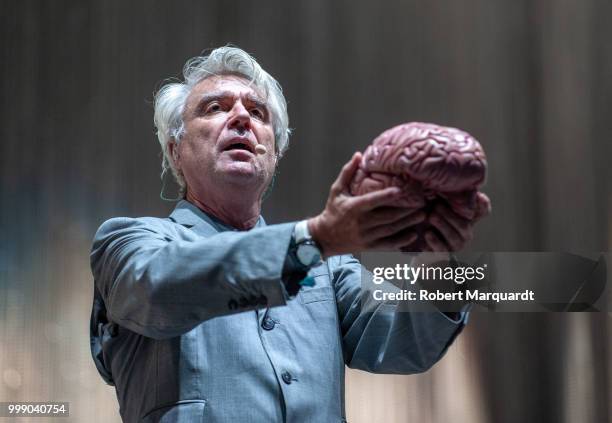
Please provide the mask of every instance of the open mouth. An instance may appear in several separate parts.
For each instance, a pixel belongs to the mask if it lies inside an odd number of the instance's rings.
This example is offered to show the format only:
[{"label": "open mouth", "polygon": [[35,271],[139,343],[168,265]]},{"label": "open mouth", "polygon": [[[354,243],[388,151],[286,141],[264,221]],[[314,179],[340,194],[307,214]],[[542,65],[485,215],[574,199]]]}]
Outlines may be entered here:
[{"label": "open mouth", "polygon": [[247,144],[243,143],[234,143],[224,149],[224,151],[235,150],[245,150],[251,152],[252,152],[250,147]]},{"label": "open mouth", "polygon": [[237,138],[231,141],[230,141],[228,145],[223,148],[223,151],[230,151],[234,150],[250,152],[250,153],[255,154],[254,148],[249,141],[248,139]]}]

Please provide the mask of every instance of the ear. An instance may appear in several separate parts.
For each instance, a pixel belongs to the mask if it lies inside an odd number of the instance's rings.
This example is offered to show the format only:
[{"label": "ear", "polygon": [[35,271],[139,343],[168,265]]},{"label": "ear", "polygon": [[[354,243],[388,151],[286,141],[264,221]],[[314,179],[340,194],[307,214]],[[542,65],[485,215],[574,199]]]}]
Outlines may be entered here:
[{"label": "ear", "polygon": [[180,160],[179,147],[175,139],[176,138],[171,138],[168,142],[167,147],[169,155],[169,158],[172,162],[174,168],[178,170],[180,169]]}]

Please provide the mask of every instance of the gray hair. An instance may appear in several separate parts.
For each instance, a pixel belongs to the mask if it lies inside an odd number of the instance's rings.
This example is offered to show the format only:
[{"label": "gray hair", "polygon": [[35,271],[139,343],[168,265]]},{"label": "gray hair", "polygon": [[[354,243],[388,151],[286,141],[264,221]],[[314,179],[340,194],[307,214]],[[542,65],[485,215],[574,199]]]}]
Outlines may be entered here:
[{"label": "gray hair", "polygon": [[162,151],[162,179],[169,168],[180,188],[180,196],[185,195],[185,181],[181,172],[176,169],[169,155],[168,144],[172,138],[178,143],[185,132],[183,117],[183,113],[186,101],[193,87],[203,80],[211,76],[230,75],[235,75],[246,78],[266,97],[271,116],[274,131],[276,152],[278,157],[282,156],[288,147],[290,133],[287,106],[280,84],[268,73],[262,68],[252,56],[238,48],[226,46],[215,49],[206,56],[197,56],[190,59],[185,63],[183,70],[184,81],[174,82],[168,82],[155,94],[154,113],[154,123],[157,129],[157,135]]}]

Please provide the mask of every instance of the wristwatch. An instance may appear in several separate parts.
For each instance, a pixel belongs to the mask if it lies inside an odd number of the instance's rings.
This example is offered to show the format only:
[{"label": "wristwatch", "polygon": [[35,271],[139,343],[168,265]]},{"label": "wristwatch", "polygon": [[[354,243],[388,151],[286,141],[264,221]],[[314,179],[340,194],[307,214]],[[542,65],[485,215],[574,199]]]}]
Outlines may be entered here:
[{"label": "wristwatch", "polygon": [[308,269],[321,261],[321,250],[310,234],[308,229],[307,220],[302,220],[295,225],[293,235],[295,256],[300,264]]}]

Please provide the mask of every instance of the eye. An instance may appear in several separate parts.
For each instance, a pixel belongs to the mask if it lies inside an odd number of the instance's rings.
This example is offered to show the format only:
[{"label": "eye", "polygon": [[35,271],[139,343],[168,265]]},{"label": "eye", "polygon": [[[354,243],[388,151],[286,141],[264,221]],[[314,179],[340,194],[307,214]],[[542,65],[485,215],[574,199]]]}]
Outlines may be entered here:
[{"label": "eye", "polygon": [[221,111],[221,106],[220,104],[216,102],[211,102],[213,103],[210,103],[205,107],[204,112],[205,114],[214,113],[220,111]]},{"label": "eye", "polygon": [[264,120],[265,116],[265,112],[260,108],[256,107],[257,108],[252,108],[250,111],[251,115],[258,119],[263,120]]}]

